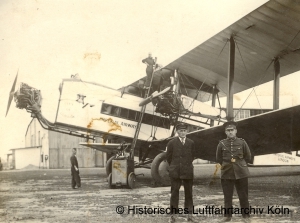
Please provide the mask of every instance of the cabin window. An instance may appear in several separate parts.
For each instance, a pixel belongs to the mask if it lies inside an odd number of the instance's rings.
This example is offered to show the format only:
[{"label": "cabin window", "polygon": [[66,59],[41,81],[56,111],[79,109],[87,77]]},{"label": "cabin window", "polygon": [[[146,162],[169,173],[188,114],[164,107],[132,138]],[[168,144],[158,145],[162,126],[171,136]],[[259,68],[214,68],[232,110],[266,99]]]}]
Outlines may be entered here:
[{"label": "cabin window", "polygon": [[145,113],[143,117],[143,119],[142,123],[150,125],[154,124],[153,121],[153,116],[149,114]]},{"label": "cabin window", "polygon": [[120,113],[120,117],[128,119],[128,116],[129,110],[124,108],[119,109],[121,110]]},{"label": "cabin window", "polygon": [[102,108],[101,113],[106,114],[111,114],[112,106],[111,105],[103,104],[102,103]]},{"label": "cabin window", "polygon": [[160,127],[169,129],[170,127],[170,120],[167,118],[162,118],[161,116],[160,121],[160,126],[159,124]]},{"label": "cabin window", "polygon": [[112,106],[112,110],[111,115],[115,116],[119,116],[120,114],[120,110],[122,110],[118,107],[114,106]]},{"label": "cabin window", "polygon": [[[137,111],[132,110],[111,105],[103,103],[101,109],[101,113],[114,116],[116,117],[120,117],[125,119],[134,121],[139,122],[141,113]],[[163,128],[169,129],[170,127],[170,122],[168,118],[159,117],[154,115],[145,113],[143,116],[143,120],[142,122],[143,124],[152,125]]]},{"label": "cabin window", "polygon": [[160,117],[154,116],[152,116],[152,120],[151,125],[153,125],[159,127],[161,126],[161,121]]},{"label": "cabin window", "polygon": [[129,120],[135,120],[133,121],[137,120],[137,112],[132,110],[129,110],[128,117]]}]

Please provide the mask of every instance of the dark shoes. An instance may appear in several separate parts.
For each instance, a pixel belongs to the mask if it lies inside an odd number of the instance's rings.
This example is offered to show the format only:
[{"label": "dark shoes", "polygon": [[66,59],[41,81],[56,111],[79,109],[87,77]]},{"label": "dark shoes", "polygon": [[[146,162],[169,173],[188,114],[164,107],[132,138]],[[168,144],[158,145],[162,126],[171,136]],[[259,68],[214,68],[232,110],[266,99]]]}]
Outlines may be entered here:
[{"label": "dark shoes", "polygon": [[[243,222],[250,222],[250,215],[244,215],[243,218]],[[231,217],[224,217],[224,219],[220,222],[230,222],[231,221]]]},{"label": "dark shoes", "polygon": [[174,216],[172,214],[171,217],[169,219],[168,223],[175,223],[176,221]]},{"label": "dark shoes", "polygon": [[247,223],[250,222],[251,222],[250,217],[250,215],[244,215],[243,218],[243,222]]},{"label": "dark shoes", "polygon": [[224,219],[220,222],[230,222],[231,221],[231,217],[224,217]]},{"label": "dark shoes", "polygon": [[193,223],[198,222],[192,215],[188,215],[187,220],[189,222],[195,222]]}]

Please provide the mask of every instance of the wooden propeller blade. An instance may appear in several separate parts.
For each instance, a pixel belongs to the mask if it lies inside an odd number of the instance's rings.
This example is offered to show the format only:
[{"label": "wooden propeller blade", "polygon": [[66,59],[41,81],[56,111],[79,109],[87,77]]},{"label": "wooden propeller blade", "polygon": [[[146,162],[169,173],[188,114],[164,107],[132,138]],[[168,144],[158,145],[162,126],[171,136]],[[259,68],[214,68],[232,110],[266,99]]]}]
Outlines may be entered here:
[{"label": "wooden propeller blade", "polygon": [[5,117],[7,116],[11,103],[11,101],[12,101],[15,90],[16,83],[17,81],[18,73],[18,71],[16,76],[10,92],[9,95],[8,103],[7,108],[6,114]]}]

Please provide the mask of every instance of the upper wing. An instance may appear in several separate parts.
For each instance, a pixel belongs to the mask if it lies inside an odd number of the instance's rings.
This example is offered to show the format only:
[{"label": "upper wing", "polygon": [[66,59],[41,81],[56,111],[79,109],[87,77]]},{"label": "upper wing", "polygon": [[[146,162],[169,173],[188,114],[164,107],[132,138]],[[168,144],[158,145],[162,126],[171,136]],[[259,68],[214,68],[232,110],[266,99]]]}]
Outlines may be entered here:
[{"label": "upper wing", "polygon": [[163,68],[173,70],[177,69],[181,73],[205,83],[210,86],[215,85],[223,92],[227,94],[227,81],[229,50],[229,46],[228,39],[233,35],[235,43],[235,74],[234,93],[236,93],[269,81],[273,80],[274,70],[272,64],[274,58],[278,58],[280,63],[280,75],[284,76],[300,70],[300,33],[300,5],[299,1],[288,0],[284,1],[280,0],[274,0],[268,2],[198,46],[174,61]]},{"label": "upper wing", "polygon": [[[160,70],[155,72],[153,83],[159,82],[161,77],[166,82],[175,69],[183,75],[183,78],[179,80],[182,87],[189,89],[180,93],[192,95],[192,91],[200,90],[204,92],[210,92],[215,84],[220,91],[220,96],[227,94],[227,81],[229,50],[229,38],[233,35],[235,43],[235,69],[234,94],[242,91],[267,82],[273,80],[274,71],[273,66],[274,59],[278,57],[280,64],[280,75],[284,76],[300,70],[300,22],[300,5],[299,1],[289,0],[272,0],[263,5],[206,41],[177,59],[167,65]],[[137,86],[139,82],[137,81],[131,85]],[[205,101],[209,99],[201,97],[201,101]]]}]

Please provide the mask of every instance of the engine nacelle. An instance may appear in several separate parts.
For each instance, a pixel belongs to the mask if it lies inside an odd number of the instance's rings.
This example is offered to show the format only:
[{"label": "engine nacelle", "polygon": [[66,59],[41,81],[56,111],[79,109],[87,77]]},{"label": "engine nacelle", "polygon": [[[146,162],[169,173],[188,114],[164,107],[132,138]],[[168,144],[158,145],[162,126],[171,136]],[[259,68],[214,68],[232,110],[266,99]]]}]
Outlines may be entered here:
[{"label": "engine nacelle", "polygon": [[24,107],[27,111],[28,112],[36,114],[41,112],[41,103],[42,99],[40,90],[34,89],[36,88],[31,87],[25,83],[21,83],[20,89],[14,94],[14,100],[16,103],[16,107],[20,109],[24,109]]}]

